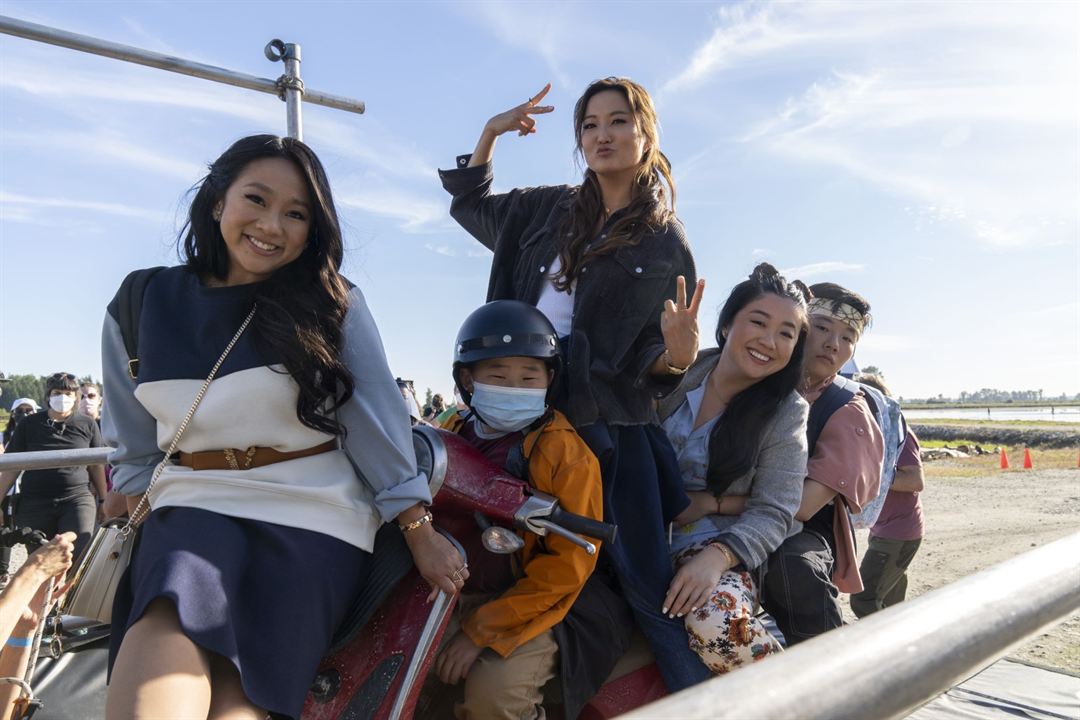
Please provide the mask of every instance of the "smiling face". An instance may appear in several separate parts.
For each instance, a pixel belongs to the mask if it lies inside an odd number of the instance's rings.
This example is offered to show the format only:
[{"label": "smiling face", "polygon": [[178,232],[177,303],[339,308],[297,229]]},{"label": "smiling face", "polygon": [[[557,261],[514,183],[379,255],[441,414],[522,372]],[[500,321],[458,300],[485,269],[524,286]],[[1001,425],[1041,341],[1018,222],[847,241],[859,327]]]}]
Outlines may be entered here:
[{"label": "smiling face", "polygon": [[628,180],[633,178],[642,162],[646,146],[646,139],[639,122],[624,94],[618,90],[611,89],[596,93],[587,102],[580,130],[580,141],[582,153],[589,168],[599,176],[615,176],[626,175]]},{"label": "smiling face", "polygon": [[252,162],[241,171],[227,190],[218,209],[221,213],[220,228],[228,253],[229,267],[225,285],[238,285],[266,280],[276,271],[297,259],[307,246],[311,225],[312,202],[302,173],[293,163],[282,158],[264,158]]},{"label": "smiling face", "polygon": [[852,358],[859,338],[859,332],[848,323],[827,315],[815,314],[810,316],[805,365],[808,382],[811,386],[815,386],[839,372],[846,362]]},{"label": "smiling face", "polygon": [[788,365],[798,341],[800,330],[804,323],[803,309],[791,299],[766,292],[740,309],[728,327],[724,328],[725,340],[720,361],[727,368],[748,380],[755,382],[780,371]]},{"label": "smiling face", "polygon": [[461,368],[461,383],[469,393],[473,392],[475,382],[488,385],[517,388],[545,389],[549,386],[554,374],[541,359],[522,356],[512,356],[478,361],[471,366]]}]

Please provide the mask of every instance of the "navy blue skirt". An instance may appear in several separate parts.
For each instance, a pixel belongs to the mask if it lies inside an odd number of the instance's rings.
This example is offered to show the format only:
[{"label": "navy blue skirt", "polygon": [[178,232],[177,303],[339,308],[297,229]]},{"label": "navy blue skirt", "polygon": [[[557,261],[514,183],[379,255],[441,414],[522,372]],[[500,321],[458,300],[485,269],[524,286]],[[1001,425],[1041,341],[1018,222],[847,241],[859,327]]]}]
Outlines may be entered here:
[{"label": "navy blue skirt", "polygon": [[146,520],[130,566],[116,593],[109,661],[109,674],[127,629],[139,619],[153,600],[166,597],[175,603],[183,633],[201,648],[230,659],[239,671],[245,695],[257,706],[279,715],[298,718],[317,667],[370,570],[370,554],[354,546],[319,532],[233,517],[195,508],[169,507],[154,511]]}]

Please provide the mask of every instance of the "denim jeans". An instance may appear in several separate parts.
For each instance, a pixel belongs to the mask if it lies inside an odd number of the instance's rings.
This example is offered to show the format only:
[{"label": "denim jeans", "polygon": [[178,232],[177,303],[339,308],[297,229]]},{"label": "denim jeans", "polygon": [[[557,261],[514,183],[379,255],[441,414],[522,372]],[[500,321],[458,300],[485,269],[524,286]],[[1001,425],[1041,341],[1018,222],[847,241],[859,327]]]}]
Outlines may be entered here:
[{"label": "denim jeans", "polygon": [[831,578],[834,567],[833,549],[819,533],[804,530],[786,539],[769,558],[762,596],[762,604],[768,613],[772,615],[789,646],[814,637],[843,624],[838,590]]},{"label": "denim jeans", "polygon": [[638,626],[648,641],[666,686],[673,693],[710,678],[712,674],[691,647],[683,618],[669,618],[661,612],[664,599],[674,575],[666,537],[666,522],[688,505],[673,451],[659,426],[611,426],[598,422],[577,430],[599,459],[604,484],[605,520],[619,525],[616,541],[602,545],[600,562],[608,562],[614,570],[623,596],[632,611]]}]

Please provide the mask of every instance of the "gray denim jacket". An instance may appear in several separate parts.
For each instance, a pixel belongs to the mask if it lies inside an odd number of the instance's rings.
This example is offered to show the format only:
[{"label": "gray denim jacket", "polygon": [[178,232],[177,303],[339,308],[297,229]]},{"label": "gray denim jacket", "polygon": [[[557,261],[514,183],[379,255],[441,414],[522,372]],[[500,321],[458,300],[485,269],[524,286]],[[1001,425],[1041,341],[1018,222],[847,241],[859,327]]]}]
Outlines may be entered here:
[{"label": "gray denim jacket", "polygon": [[[800,503],[807,463],[806,424],[809,406],[794,390],[785,400],[764,430],[756,466],[744,476],[733,481],[723,495],[748,495],[744,512],[738,516],[724,515],[709,515],[717,531],[716,541],[726,544],[739,558],[747,569],[753,569],[763,564],[767,558],[786,538],[801,529],[801,524],[793,519]],[[659,403],[659,416],[662,422],[680,408],[688,392],[702,385],[719,360],[720,351],[715,348],[701,352],[679,387]],[[686,482],[686,490],[705,490],[704,483]]]}]

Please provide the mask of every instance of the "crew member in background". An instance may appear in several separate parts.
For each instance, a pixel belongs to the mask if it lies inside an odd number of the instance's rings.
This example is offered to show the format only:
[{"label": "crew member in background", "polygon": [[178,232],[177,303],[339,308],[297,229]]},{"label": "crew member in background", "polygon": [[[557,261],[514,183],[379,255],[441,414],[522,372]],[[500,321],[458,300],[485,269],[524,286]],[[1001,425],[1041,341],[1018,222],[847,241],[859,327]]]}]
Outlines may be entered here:
[{"label": "crew member in background", "polygon": [[[850,597],[851,609],[860,618],[905,600],[908,581],[907,570],[921,544],[923,533],[923,520],[920,493],[925,485],[918,438],[905,423],[906,439],[896,464],[896,473],[877,521],[870,530],[869,545],[859,568],[865,590]],[[859,374],[855,379],[859,382],[877,389],[887,396],[892,395],[880,376],[875,374]]]},{"label": "crew member in background", "polygon": [[[79,555],[90,539],[95,521],[101,519],[101,505],[106,494],[104,465],[86,466],[29,470],[22,475],[19,502],[15,514],[15,525],[40,530],[48,537],[69,531],[76,533],[75,556]],[[45,388],[47,409],[26,417],[18,424],[6,449],[7,453],[95,448],[104,445],[97,423],[76,411],[79,384],[74,374],[59,372],[46,378]],[[5,495],[18,476],[18,471],[0,472],[0,496]]]}]

